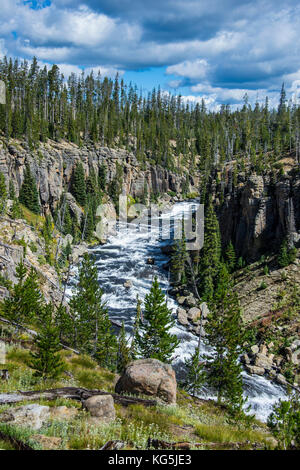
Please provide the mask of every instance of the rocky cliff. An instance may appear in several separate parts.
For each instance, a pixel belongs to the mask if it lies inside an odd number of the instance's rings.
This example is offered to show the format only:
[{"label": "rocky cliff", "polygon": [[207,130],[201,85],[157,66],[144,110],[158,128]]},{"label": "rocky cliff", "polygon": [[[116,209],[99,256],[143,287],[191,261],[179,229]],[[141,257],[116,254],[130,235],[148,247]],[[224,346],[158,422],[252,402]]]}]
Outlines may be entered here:
[{"label": "rocky cliff", "polygon": [[[42,206],[45,213],[55,208],[63,192],[68,192],[73,169],[80,160],[83,164],[87,177],[93,167],[96,173],[100,165],[105,163],[107,170],[107,182],[112,181],[117,172],[117,165],[121,166],[123,173],[123,181],[129,194],[135,198],[143,196],[144,192],[162,195],[170,191],[178,196],[172,199],[180,201],[184,185],[186,191],[197,191],[199,187],[199,175],[196,171],[188,176],[156,166],[139,162],[133,154],[125,150],[94,146],[79,147],[73,144],[64,142],[59,143],[51,141],[41,145],[38,150],[31,151],[26,143],[14,141],[6,147],[0,140],[0,171],[9,179],[14,181],[17,195],[23,181],[25,166],[27,162],[36,178]],[[238,255],[252,261],[268,251],[276,251],[285,236],[299,247],[300,235],[300,177],[299,170],[293,161],[283,176],[277,176],[275,182],[270,173],[260,176],[253,173],[249,175],[239,174],[235,186],[232,182],[232,174],[229,162],[225,171],[227,176],[221,188],[213,182],[211,191],[214,195],[224,247],[232,240]],[[71,195],[67,194],[70,207],[80,215],[81,209],[75,204]],[[218,198],[222,192],[224,196],[224,203],[220,204]]]},{"label": "rocky cliff", "polygon": [[[180,195],[182,191],[182,185],[186,177],[160,167],[147,164],[143,166],[132,153],[120,149],[116,150],[98,146],[80,148],[75,145],[66,142],[60,143],[50,141],[41,145],[37,151],[30,151],[26,143],[14,142],[6,148],[0,141],[0,171],[6,176],[7,180],[12,178],[15,183],[17,195],[23,181],[25,166],[27,162],[36,178],[42,206],[45,211],[55,208],[63,192],[68,191],[72,172],[78,162],[82,161],[87,177],[94,166],[97,175],[99,166],[104,163],[107,167],[107,180],[108,184],[116,176],[117,164],[121,165],[123,172],[123,181],[126,186],[127,192],[135,198],[142,196],[146,187],[148,194],[164,193],[171,191]],[[197,183],[197,178],[189,177],[187,182],[190,191]]]},{"label": "rocky cliff", "polygon": [[237,186],[233,189],[229,178],[224,189],[225,198],[222,205],[217,205],[217,209],[223,242],[225,246],[232,241],[236,249],[237,254],[251,261],[257,259],[260,255],[270,251],[276,250],[285,236],[298,247],[300,236],[300,173],[294,168],[278,178],[275,183],[270,175],[260,176],[253,174],[245,179],[240,174]]}]

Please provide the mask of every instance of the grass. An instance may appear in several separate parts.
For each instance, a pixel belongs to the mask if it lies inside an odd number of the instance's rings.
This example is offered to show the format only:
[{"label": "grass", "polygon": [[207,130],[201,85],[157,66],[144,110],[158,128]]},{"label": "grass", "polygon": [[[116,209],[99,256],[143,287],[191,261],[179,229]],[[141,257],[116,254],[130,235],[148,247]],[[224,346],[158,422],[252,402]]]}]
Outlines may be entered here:
[{"label": "grass", "polygon": [[244,442],[253,443],[257,442],[262,443],[267,447],[271,446],[270,440],[268,440],[266,434],[261,432],[246,428],[238,429],[228,425],[209,425],[200,423],[195,426],[195,432],[199,437],[202,440],[206,442],[229,443],[230,442]]},{"label": "grass", "polygon": [[[204,448],[206,443],[212,442],[221,447],[225,443],[243,442],[250,444],[258,441],[261,447],[269,446],[267,429],[260,423],[256,423],[251,430],[228,425],[226,418],[226,409],[211,401],[205,401],[191,398],[185,391],[179,389],[177,396],[177,405],[166,405],[160,404],[155,407],[147,408],[137,404],[126,407],[115,405],[117,418],[113,423],[96,423],[90,419],[89,413],[82,410],[79,402],[62,398],[52,401],[41,399],[34,402],[42,405],[75,407],[79,410],[76,416],[68,420],[50,420],[37,433],[61,438],[61,449],[100,449],[108,440],[115,439],[125,441],[127,449],[146,449],[148,437],[172,442],[186,440],[190,442],[203,442]],[[37,390],[67,386],[77,386],[85,388],[99,389],[112,392],[116,381],[116,375],[108,370],[99,367],[95,361],[86,355],[79,356],[69,351],[62,351],[62,356],[65,363],[65,370],[69,372],[70,376],[64,375],[58,380],[52,380],[42,381],[35,378],[32,370],[28,367],[29,351],[19,346],[7,346],[6,362],[5,367],[10,371],[10,378],[8,382],[0,381],[0,392],[6,392],[20,390]],[[32,444],[34,431],[7,425],[6,431],[24,442],[37,447],[42,444],[36,443]],[[24,400],[21,404],[0,406],[0,413],[10,408],[18,407],[31,402]],[[10,444],[0,441],[0,448],[10,448]]]},{"label": "grass", "polygon": [[[31,438],[35,433],[35,431],[31,429],[15,426],[8,424],[0,423],[0,434],[7,436],[7,439],[11,439],[11,446],[13,441],[19,441],[35,450],[40,450],[42,449],[40,445]],[[5,440],[7,443],[6,439]]]}]

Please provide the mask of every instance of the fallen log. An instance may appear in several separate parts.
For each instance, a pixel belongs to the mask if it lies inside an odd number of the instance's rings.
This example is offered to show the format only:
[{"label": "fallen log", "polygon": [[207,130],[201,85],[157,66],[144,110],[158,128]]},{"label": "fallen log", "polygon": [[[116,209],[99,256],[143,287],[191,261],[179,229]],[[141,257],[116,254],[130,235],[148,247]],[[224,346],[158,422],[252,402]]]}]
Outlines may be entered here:
[{"label": "fallen log", "polygon": [[31,401],[43,399],[50,400],[55,400],[58,398],[73,399],[81,402],[82,403],[91,396],[100,395],[111,395],[116,403],[124,406],[128,406],[134,404],[141,404],[144,406],[156,406],[158,401],[144,399],[136,397],[130,397],[104,391],[100,390],[90,390],[82,388],[72,387],[64,387],[60,388],[37,391],[17,391],[9,393],[4,393],[0,394],[0,404],[12,404],[21,402],[27,400]]}]

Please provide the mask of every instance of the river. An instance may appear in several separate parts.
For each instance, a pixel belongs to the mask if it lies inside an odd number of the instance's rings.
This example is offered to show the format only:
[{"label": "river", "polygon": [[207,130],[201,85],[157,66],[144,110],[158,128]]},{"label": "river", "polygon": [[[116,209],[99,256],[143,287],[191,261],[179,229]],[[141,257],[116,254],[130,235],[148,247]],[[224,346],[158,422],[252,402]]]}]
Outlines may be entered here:
[{"label": "river", "polygon": [[[149,291],[154,275],[158,276],[161,287],[167,292],[168,286],[168,272],[162,267],[168,260],[167,256],[161,253],[161,245],[170,242],[160,240],[158,228],[156,233],[139,232],[136,225],[120,225],[119,230],[115,235],[109,237],[107,243],[89,250],[95,255],[99,276],[99,281],[104,291],[103,299],[107,302],[110,318],[120,322],[124,321],[126,329],[129,334],[132,329],[136,311],[136,298],[138,294],[142,300]],[[266,421],[274,403],[285,396],[284,389],[261,376],[250,375],[243,371],[244,392],[248,397],[248,405],[250,404],[253,413],[262,421]],[[180,338],[180,344],[174,355],[173,365],[179,378],[183,375],[183,362],[194,350],[199,339],[187,331],[184,327],[177,323],[172,332]],[[189,211],[193,202],[176,203],[167,215],[175,218],[182,217],[183,213]],[[178,306],[174,299],[168,297],[168,307],[175,313]],[[205,390],[202,395],[203,398],[215,398]],[[154,265],[146,264],[149,257],[156,259]],[[132,281],[132,288],[123,287],[126,281]],[[203,353],[207,352],[207,348],[202,348]]]}]

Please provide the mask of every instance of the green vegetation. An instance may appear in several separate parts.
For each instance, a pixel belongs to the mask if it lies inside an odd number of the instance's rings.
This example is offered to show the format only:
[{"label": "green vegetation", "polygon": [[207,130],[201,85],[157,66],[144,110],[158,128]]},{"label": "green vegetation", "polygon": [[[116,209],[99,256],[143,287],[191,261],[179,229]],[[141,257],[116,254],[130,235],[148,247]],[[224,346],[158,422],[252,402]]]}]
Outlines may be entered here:
[{"label": "green vegetation", "polygon": [[22,204],[35,214],[40,214],[40,206],[38,193],[35,179],[31,173],[29,165],[27,163],[24,175],[24,180],[20,190],[19,199],[20,203]]},{"label": "green vegetation", "polygon": [[140,325],[137,340],[139,354],[144,358],[155,358],[164,362],[169,362],[173,353],[178,345],[179,341],[176,336],[171,334],[169,331],[175,322],[172,318],[172,313],[167,306],[165,296],[159,286],[157,278],[156,276],[153,281],[150,293],[145,296],[145,305],[143,317],[143,321]]},{"label": "green vegetation", "polygon": [[44,308],[41,314],[42,320],[42,326],[39,333],[34,342],[36,352],[31,353],[31,359],[30,366],[35,372],[35,377],[48,378],[57,378],[62,374],[64,367],[63,362],[58,354],[61,349],[59,341],[59,332],[53,322],[53,306],[49,304],[44,307]]},{"label": "green vegetation", "polygon": [[295,261],[297,254],[297,249],[294,247],[290,248],[289,249],[287,240],[284,240],[281,245],[278,255],[277,260],[278,265],[282,268],[287,266],[293,262]]},{"label": "green vegetation", "polygon": [[244,329],[242,325],[241,312],[236,293],[233,292],[229,274],[224,264],[219,272],[218,285],[215,291],[215,304],[209,315],[206,327],[207,336],[206,341],[215,349],[215,354],[213,358],[209,360],[207,376],[208,383],[217,391],[218,399],[220,403],[224,401],[229,408],[232,415],[235,419],[242,419],[245,400],[243,397],[242,370],[242,366],[238,360],[242,346],[246,340]]},{"label": "green vegetation", "polygon": [[274,407],[273,411],[269,417],[268,421],[268,425],[272,433],[277,440],[278,443],[277,447],[279,450],[300,449],[300,403],[298,394],[296,392],[290,399],[289,401],[279,401]]}]

